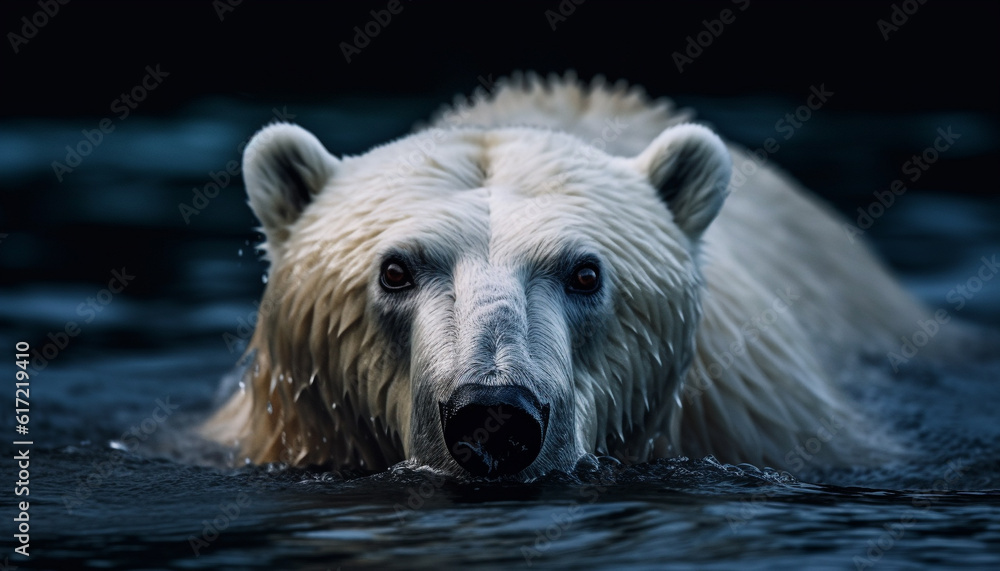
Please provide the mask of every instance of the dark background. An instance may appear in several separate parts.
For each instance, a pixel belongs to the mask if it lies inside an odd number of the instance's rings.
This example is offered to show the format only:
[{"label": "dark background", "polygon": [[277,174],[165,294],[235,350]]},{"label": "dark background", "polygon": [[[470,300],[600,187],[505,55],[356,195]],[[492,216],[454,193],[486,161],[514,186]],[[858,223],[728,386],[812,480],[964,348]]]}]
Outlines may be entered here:
[{"label": "dark background", "polygon": [[[753,148],[775,134],[775,122],[804,103],[812,86],[823,85],[835,95],[771,158],[850,218],[873,201],[872,192],[887,189],[909,157],[932,144],[938,128],[952,127],[963,136],[867,234],[904,276],[921,276],[930,268],[970,268],[999,241],[997,225],[982,213],[996,211],[999,121],[997,2],[662,2],[658,3],[596,2],[401,3],[402,9],[348,64],[341,50],[388,2],[242,2],[218,15],[222,1],[97,3],[74,0],[62,6],[15,55],[8,33],[22,34],[23,20],[42,10],[37,2],[4,2],[0,7],[3,82],[0,118],[0,317],[8,332],[41,338],[68,318],[46,305],[66,306],[107,282],[110,269],[125,267],[139,276],[122,296],[135,310],[116,326],[110,317],[101,328],[104,347],[148,344],[136,320],[150,320],[160,333],[188,337],[221,325],[169,321],[174,309],[230,299],[245,305],[259,295],[263,267],[251,250],[258,237],[238,177],[186,224],[177,209],[238,156],[239,143],[274,117],[273,109],[285,109],[337,154],[362,152],[372,145],[402,135],[441,104],[518,69],[560,73],[571,68],[587,81],[597,74],[644,86],[652,96],[671,96],[730,139]],[[108,116],[117,128],[62,182],[56,181],[51,164]],[[124,121],[116,119],[110,103],[140,82],[148,65],[170,74]],[[672,58],[726,8],[736,17],[680,74]],[[917,8],[886,41],[876,23]],[[937,281],[925,298],[940,305],[948,285]],[[565,14],[553,30],[545,12]]]},{"label": "dark background", "polygon": [[[158,62],[173,73],[170,88],[144,106],[143,113],[167,113],[212,93],[249,100],[267,99],[324,101],[343,94],[441,96],[470,90],[479,75],[499,77],[515,69],[558,71],[573,68],[586,78],[598,73],[643,85],[654,95],[696,94],[724,97],[802,93],[809,82],[822,81],[838,86],[838,108],[892,113],[946,108],[995,112],[998,95],[995,68],[998,43],[996,24],[1000,8],[995,2],[759,2],[582,2],[423,3],[400,0],[403,9],[349,65],[338,46],[372,18],[370,10],[383,10],[389,2],[265,2],[245,0],[219,18],[212,0],[193,2],[134,2],[104,3],[72,1],[14,56],[8,41],[2,50],[6,82],[3,116],[68,117],[103,113],[117,86],[129,86],[145,65]],[[682,75],[677,72],[670,55],[728,7],[737,17]],[[2,21],[4,33],[20,29],[20,18],[39,10],[35,2],[4,2]],[[875,22],[890,19],[894,6],[919,9],[886,42]],[[575,9],[552,29],[544,12],[559,11],[561,4]]]}]

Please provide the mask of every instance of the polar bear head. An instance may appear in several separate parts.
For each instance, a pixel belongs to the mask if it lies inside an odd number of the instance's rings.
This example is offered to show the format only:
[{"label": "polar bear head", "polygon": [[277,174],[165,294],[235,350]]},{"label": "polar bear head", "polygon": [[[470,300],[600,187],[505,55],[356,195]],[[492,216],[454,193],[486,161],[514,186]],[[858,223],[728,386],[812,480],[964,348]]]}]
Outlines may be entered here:
[{"label": "polar bear head", "polygon": [[690,362],[700,314],[701,276],[697,261],[700,237],[723,205],[730,174],[730,157],[723,143],[706,128],[688,123],[668,128],[635,157],[611,156],[568,134],[532,128],[458,128],[425,130],[354,157],[335,158],[308,132],[293,124],[273,124],[257,134],[245,151],[244,170],[250,205],[262,224],[270,267],[265,298],[250,349],[253,361],[241,416],[240,445],[251,460],[350,464],[376,469],[407,459],[458,474],[530,478],[554,469],[568,469],[585,452],[647,457],[655,446],[674,441],[679,385]]}]

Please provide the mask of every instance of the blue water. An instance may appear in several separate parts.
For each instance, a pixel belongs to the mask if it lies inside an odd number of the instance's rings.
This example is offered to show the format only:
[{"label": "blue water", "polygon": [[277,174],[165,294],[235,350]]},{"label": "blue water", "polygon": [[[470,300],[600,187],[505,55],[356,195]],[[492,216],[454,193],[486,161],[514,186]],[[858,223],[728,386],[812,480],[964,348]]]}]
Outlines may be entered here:
[{"label": "blue water", "polygon": [[[915,361],[887,384],[849,383],[848,388],[885,426],[924,452],[916,457],[872,469],[832,470],[793,477],[762,467],[722,465],[710,458],[672,459],[626,468],[609,459],[584,458],[572,473],[557,473],[528,484],[491,484],[446,478],[408,464],[375,475],[287,469],[279,466],[221,469],[190,462],[211,459],[211,451],[194,450],[182,431],[215,404],[220,380],[236,363],[241,347],[226,340],[245,338],[265,272],[252,247],[258,238],[238,180],[232,182],[186,223],[178,208],[238,156],[239,143],[275,115],[272,107],[206,100],[171,117],[130,119],[58,184],[49,165],[91,120],[9,122],[0,129],[0,155],[5,223],[0,259],[5,274],[0,296],[0,344],[12,362],[15,342],[23,340],[42,350],[73,321],[80,331],[50,358],[31,363],[30,561],[13,555],[14,469],[11,438],[0,442],[4,554],[22,568],[183,569],[298,569],[458,567],[916,569],[930,566],[995,569],[1000,565],[1000,388],[1000,358],[990,345],[939,361]],[[938,188],[905,195],[868,233],[880,251],[899,272],[908,289],[932,306],[950,308],[946,295],[1000,249],[1000,206]],[[434,105],[430,102],[367,102],[344,100],[326,106],[289,108],[331,148],[352,153],[402,133]],[[806,180],[823,180],[828,165],[807,160],[817,148],[839,148],[856,117],[832,117],[811,123],[775,160]],[[767,137],[772,123],[754,118],[778,116],[788,102],[763,100],[743,104],[690,100],[725,134],[750,145]],[[976,132],[976,117],[889,118],[897,128],[915,124],[911,138],[887,128],[867,141],[871,152],[892,153],[901,140],[924,141],[919,126],[949,120],[969,133],[963,152],[974,154],[996,143],[995,133]],[[848,214],[891,179],[893,172],[861,167],[819,190]],[[994,328],[1000,323],[1000,280],[986,283],[954,317]],[[136,276],[121,292],[102,300],[99,293],[122,267]],[[0,412],[5,432],[14,424],[8,404]],[[888,367],[875,356],[871,374],[886,374]]]}]

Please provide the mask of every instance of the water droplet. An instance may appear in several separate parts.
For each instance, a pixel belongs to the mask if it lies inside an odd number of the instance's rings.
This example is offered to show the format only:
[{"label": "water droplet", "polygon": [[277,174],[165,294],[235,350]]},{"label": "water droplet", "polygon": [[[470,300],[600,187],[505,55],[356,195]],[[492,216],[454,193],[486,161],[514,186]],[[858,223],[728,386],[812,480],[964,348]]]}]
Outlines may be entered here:
[{"label": "water droplet", "polygon": [[331,406],[332,409],[335,410],[337,409],[337,403],[332,403]]},{"label": "water droplet", "polygon": [[262,279],[262,283],[267,284],[268,282],[268,278],[267,274],[262,274],[261,279]]},{"label": "water droplet", "polygon": [[239,249],[238,250],[238,256],[241,257],[243,256],[243,249],[241,248]]},{"label": "water droplet", "polygon": [[267,407],[267,411],[269,415],[272,414],[273,414],[273,410],[272,403],[269,401],[268,400]]},{"label": "water droplet", "polygon": [[240,382],[239,380],[239,387],[241,394],[245,394],[246,392],[246,386],[245,382],[241,380]]}]

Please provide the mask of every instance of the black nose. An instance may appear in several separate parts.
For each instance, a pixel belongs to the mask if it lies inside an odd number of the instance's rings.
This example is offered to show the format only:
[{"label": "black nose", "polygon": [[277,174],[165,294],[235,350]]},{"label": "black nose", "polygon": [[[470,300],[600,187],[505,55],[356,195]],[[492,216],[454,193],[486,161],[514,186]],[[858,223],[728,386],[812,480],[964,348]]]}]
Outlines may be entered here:
[{"label": "black nose", "polygon": [[549,405],[540,403],[537,397],[528,389],[516,386],[494,386],[479,384],[467,384],[458,388],[446,403],[440,403],[440,412],[445,442],[452,456],[458,464],[473,475],[494,478],[499,476],[516,474],[531,464],[539,454],[545,437],[549,413]]}]

